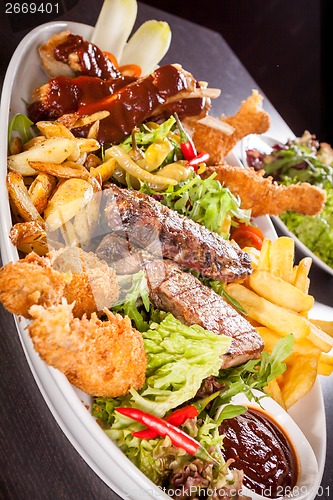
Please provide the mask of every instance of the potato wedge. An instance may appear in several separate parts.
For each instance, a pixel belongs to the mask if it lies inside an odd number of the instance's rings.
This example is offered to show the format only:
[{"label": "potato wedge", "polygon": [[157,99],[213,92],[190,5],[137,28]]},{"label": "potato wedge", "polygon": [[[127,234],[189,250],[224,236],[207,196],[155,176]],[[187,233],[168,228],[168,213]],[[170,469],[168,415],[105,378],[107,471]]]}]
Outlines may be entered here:
[{"label": "potato wedge", "polygon": [[66,160],[73,152],[76,147],[76,142],[67,138],[61,137],[55,137],[50,139],[46,139],[43,143],[16,155],[12,155],[8,157],[7,164],[9,170],[19,173],[24,176],[35,175],[39,173],[29,165],[29,161],[36,161],[56,163],[59,164]]},{"label": "potato wedge", "polygon": [[291,309],[297,312],[309,311],[314,305],[314,298],[310,295],[304,293],[290,283],[275,275],[265,270],[254,270],[248,279],[251,290],[252,289],[257,293],[271,302],[287,309]]},{"label": "potato wedge", "polygon": [[47,205],[49,199],[52,193],[56,186],[57,181],[54,176],[43,173],[39,173],[30,186],[28,191],[32,201],[37,210],[40,214],[43,213]]},{"label": "potato wedge", "polygon": [[82,165],[78,163],[67,160],[60,164],[46,162],[34,161],[30,161],[29,164],[34,170],[53,176],[64,179],[76,178],[89,179],[90,175],[86,168]]},{"label": "potato wedge", "polygon": [[40,130],[41,134],[47,138],[56,137],[67,137],[68,139],[75,140],[75,137],[69,129],[59,122],[55,121],[40,121],[36,123],[37,128]]},{"label": "potato wedge", "polygon": [[24,244],[34,243],[34,242],[46,239],[46,232],[44,228],[39,224],[35,221],[30,221],[28,222],[18,223],[13,226],[10,231],[9,236],[12,243],[16,246]]},{"label": "potato wedge", "polygon": [[66,223],[80,211],[84,208],[92,197],[94,192],[93,187],[89,182],[83,179],[67,179],[59,184],[58,187],[49,201],[44,214],[47,230],[54,231]]},{"label": "potato wedge", "polygon": [[29,195],[27,188],[24,183],[22,175],[16,172],[12,171],[7,174],[6,183],[10,199],[10,202],[14,207],[15,212],[25,221],[37,221],[43,228],[45,224],[43,219],[40,215],[33,203]]}]

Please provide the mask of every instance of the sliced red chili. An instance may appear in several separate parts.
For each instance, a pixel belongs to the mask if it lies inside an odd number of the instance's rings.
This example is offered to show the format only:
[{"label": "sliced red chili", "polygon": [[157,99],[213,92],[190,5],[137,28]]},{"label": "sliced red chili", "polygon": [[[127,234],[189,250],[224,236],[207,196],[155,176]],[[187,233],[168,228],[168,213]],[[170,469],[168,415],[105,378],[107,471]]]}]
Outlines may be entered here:
[{"label": "sliced red chili", "polygon": [[185,159],[189,161],[196,157],[197,156],[197,152],[194,144],[191,138],[187,132],[185,130],[176,112],[174,115],[176,119],[177,125],[179,131],[180,137],[180,145],[182,153]]},{"label": "sliced red chili", "polygon": [[193,166],[195,169],[196,170],[199,165],[208,161],[209,157],[209,153],[204,152],[200,152],[193,158],[187,162],[188,167],[189,166]]},{"label": "sliced red chili", "polygon": [[[181,430],[162,419],[140,410],[136,408],[120,408],[115,409],[121,414],[139,422],[158,433],[159,436],[164,437],[169,436],[169,437],[174,445],[182,449],[192,455],[196,455],[197,453],[202,447],[199,442]],[[201,454],[207,450],[201,450]]]},{"label": "sliced red chili", "polygon": [[[199,413],[196,407],[192,405],[188,405],[190,406],[183,407],[176,410],[171,413],[163,419],[167,422],[178,427],[184,423],[187,419],[191,419],[196,417]],[[155,439],[159,434],[151,429],[144,429],[144,430],[133,432],[133,436],[143,439]]]}]

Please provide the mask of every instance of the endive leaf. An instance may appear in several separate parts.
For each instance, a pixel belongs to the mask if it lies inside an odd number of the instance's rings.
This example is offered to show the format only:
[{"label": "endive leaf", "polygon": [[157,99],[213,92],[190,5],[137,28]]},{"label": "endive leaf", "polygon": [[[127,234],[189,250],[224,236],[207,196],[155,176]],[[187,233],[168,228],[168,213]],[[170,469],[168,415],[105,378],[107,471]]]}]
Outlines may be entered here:
[{"label": "endive leaf", "polygon": [[137,0],[104,0],[104,2],[91,37],[91,42],[98,46],[101,50],[111,52],[119,62],[120,59],[127,40],[133,28],[137,15]]},{"label": "endive leaf", "polygon": [[121,66],[129,64],[135,64],[140,66],[142,70],[142,75],[146,75],[152,72],[157,66],[168,50],[171,42],[171,29],[167,22],[153,20],[149,20],[142,24],[132,36],[124,48],[122,56],[119,62]]}]

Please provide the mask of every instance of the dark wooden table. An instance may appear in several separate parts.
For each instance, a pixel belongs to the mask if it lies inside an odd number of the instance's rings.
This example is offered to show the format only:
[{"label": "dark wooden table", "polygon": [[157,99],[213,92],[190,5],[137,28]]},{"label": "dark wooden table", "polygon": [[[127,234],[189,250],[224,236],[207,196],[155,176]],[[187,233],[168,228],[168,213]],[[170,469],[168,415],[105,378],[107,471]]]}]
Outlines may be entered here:
[{"label": "dark wooden table", "polygon": [[[89,467],[69,442],[50,412],[36,384],[19,341],[13,317],[0,306],[0,477],[0,498],[17,500],[26,499],[72,500],[118,498]],[[232,114],[257,85],[219,34],[144,5],[139,4],[138,25],[144,20],[153,18],[169,21],[173,35],[172,44],[166,60],[170,62],[178,62],[195,75],[198,80],[208,80],[210,86],[222,89],[221,97],[215,101],[212,114]],[[333,436],[330,423],[333,419],[333,377],[321,380],[328,425],[328,442],[326,466],[318,498],[330,498],[330,487],[333,494],[333,449],[331,445]],[[1,14],[2,29],[0,33],[0,59],[2,78],[10,58],[17,45],[29,29],[18,30],[17,25]],[[333,278],[314,265],[311,271],[311,292],[317,301],[333,307]],[[92,24],[96,21],[102,1],[79,0],[73,8],[58,18]],[[271,115],[272,123],[272,135],[285,139],[291,131],[266,98],[264,105]],[[44,18],[41,22],[50,21]],[[71,2],[62,2],[67,5]]]}]

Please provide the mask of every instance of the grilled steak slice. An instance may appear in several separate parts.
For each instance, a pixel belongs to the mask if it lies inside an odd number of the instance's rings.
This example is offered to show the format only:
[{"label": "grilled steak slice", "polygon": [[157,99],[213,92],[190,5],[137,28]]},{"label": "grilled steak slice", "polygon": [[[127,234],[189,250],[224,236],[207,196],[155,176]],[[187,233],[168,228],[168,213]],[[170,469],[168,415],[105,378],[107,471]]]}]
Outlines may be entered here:
[{"label": "grilled steak slice", "polygon": [[108,226],[113,231],[126,238],[132,245],[141,247],[156,255],[170,259],[182,266],[196,271],[205,276],[227,282],[231,282],[249,275],[252,270],[250,256],[241,250],[238,246],[227,241],[212,231],[182,215],[164,206],[153,198],[139,192],[120,188],[115,185],[102,192],[105,197],[105,214]]},{"label": "grilled steak slice", "polygon": [[108,265],[114,269],[117,275],[133,274],[142,269],[144,260],[150,260],[154,257],[150,254],[143,255],[144,251],[137,249],[133,249],[128,241],[124,238],[122,238],[112,233],[105,236],[97,247],[96,252],[97,255],[100,259],[105,261]]},{"label": "grilled steak slice", "polygon": [[220,296],[211,289],[203,284],[192,274],[183,272],[178,266],[168,260],[164,261],[156,259],[145,264],[150,292],[150,299],[154,306],[160,309],[171,313],[185,325],[191,325],[196,324],[217,334],[221,334],[231,337],[232,341],[229,350],[223,357],[222,368],[227,368],[231,366],[236,366],[249,360],[258,358],[264,346],[262,339],[253,326]]},{"label": "grilled steak slice", "polygon": [[149,289],[149,297],[154,306],[167,312],[171,312],[174,316],[186,325],[197,324],[217,334],[223,334],[231,337],[232,341],[228,352],[222,357],[222,368],[238,365],[250,359],[258,358],[263,348],[263,343],[259,335],[249,322],[244,318],[211,289],[204,285],[194,276],[181,270],[176,264],[168,260],[154,259],[152,255],[142,254],[141,250],[131,247],[127,241],[112,234],[108,234],[102,241],[96,251],[99,258],[103,259],[118,272],[119,269],[123,275],[125,269],[129,274],[143,268],[146,270]]}]

